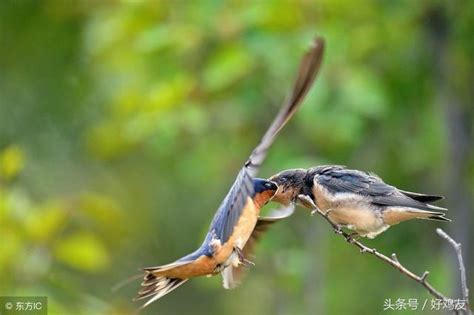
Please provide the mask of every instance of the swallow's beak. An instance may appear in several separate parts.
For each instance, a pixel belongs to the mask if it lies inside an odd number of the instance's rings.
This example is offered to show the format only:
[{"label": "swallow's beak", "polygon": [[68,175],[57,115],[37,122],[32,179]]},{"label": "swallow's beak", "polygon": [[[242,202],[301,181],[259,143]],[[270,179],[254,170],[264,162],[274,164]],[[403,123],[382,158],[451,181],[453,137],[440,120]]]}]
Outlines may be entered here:
[{"label": "swallow's beak", "polygon": [[274,197],[281,189],[281,187],[277,185],[277,183],[273,181],[268,180],[273,186],[273,188],[274,192],[272,196],[269,200],[270,202]]},{"label": "swallow's beak", "polygon": [[280,203],[284,205],[289,205],[292,201],[292,197],[294,189],[288,182],[277,175],[273,176],[268,179],[273,182],[277,185],[277,189],[272,198],[272,201]]},{"label": "swallow's beak", "polygon": [[277,191],[278,187],[278,185],[273,181],[268,180],[259,178],[255,178],[254,181],[254,186],[255,192],[260,193],[266,192],[270,192],[274,193]]},{"label": "swallow's beak", "polygon": [[283,192],[283,185],[279,185],[275,182],[274,182],[277,187],[277,189],[273,197],[272,198],[279,194]]},{"label": "swallow's beak", "polygon": [[277,190],[278,190],[278,186],[275,182],[263,179],[258,178],[254,178],[253,181],[254,185],[255,197],[255,201],[262,206],[269,202],[274,196]]}]

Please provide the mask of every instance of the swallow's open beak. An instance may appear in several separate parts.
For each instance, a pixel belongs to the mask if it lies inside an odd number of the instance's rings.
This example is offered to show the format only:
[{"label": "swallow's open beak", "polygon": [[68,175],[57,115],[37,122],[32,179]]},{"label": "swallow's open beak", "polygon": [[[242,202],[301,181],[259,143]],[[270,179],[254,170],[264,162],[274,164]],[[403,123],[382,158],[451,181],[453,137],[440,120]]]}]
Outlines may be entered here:
[{"label": "swallow's open beak", "polygon": [[276,182],[272,181],[277,187],[277,189],[275,193],[272,198],[279,194],[283,192],[283,185],[278,185]]},{"label": "swallow's open beak", "polygon": [[273,200],[271,199],[273,199],[275,195],[277,195],[279,191],[281,191],[282,188],[275,182],[270,180],[268,181],[271,182],[274,186],[275,184],[275,188],[276,188],[274,193],[271,198],[267,201],[267,203],[271,201]]}]

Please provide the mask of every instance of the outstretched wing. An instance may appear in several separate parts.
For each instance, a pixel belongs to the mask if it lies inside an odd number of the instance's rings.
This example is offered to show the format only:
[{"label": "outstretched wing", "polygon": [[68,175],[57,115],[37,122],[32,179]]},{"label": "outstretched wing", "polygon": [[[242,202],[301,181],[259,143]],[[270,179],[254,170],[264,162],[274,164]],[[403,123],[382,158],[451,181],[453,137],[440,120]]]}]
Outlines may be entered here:
[{"label": "outstretched wing", "polygon": [[283,106],[255,149],[253,151],[241,170],[227,195],[221,204],[211,224],[210,230],[222,243],[226,242],[229,237],[232,233],[235,225],[249,197],[253,197],[254,192],[252,179],[257,173],[266,156],[268,150],[275,138],[277,134],[296,111],[310,88],[320,68],[324,49],[324,40],[321,38],[316,38],[313,42],[311,49],[305,54],[300,65],[298,74],[289,99]]},{"label": "outstretched wing", "polygon": [[249,174],[254,177],[257,173],[266,156],[268,150],[277,134],[296,111],[311,87],[319,71],[322,61],[324,50],[324,40],[319,37],[313,40],[311,49],[305,54],[300,64],[296,80],[289,98],[280,111],[264,135],[259,145],[255,148],[245,164]]}]

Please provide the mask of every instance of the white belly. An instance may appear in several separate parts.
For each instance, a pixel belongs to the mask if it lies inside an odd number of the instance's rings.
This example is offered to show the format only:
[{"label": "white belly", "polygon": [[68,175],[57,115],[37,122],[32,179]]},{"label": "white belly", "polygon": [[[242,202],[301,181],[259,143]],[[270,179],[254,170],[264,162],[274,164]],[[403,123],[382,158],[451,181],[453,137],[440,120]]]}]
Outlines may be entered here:
[{"label": "white belly", "polygon": [[334,203],[332,208],[320,209],[324,213],[328,213],[328,218],[334,223],[353,230],[362,236],[365,236],[369,238],[373,238],[388,229],[389,225],[385,224],[382,217],[379,209],[367,207],[365,203],[358,203],[354,202],[347,205],[343,203],[338,204]]}]

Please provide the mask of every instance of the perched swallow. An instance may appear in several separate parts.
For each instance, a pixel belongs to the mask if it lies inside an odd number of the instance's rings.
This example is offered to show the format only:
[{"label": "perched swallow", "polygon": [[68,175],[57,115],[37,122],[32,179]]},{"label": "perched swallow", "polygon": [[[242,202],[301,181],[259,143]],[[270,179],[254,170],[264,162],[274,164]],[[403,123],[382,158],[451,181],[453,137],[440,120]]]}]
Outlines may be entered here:
[{"label": "perched swallow", "polygon": [[[143,307],[148,305],[175,289],[192,277],[215,275],[222,272],[224,287],[230,288],[235,286],[242,272],[241,265],[247,263],[244,254],[250,251],[254,242],[267,226],[285,216],[258,219],[260,208],[272,198],[278,187],[271,181],[254,178],[266,156],[267,151],[278,133],[297,109],[310,88],[320,67],[324,46],[324,39],[316,38],[309,52],[303,57],[296,80],[289,99],[283,106],[271,125],[240,171],[230,190],[218,209],[211,223],[208,234],[200,247],[194,252],[170,264],[156,267],[144,268],[144,281],[136,299],[150,298]],[[245,246],[250,238],[249,247]]]},{"label": "perched swallow", "polygon": [[307,169],[298,169],[286,170],[271,177],[268,179],[278,184],[279,188],[272,200],[284,204],[296,203],[313,210],[318,209],[330,219],[336,225],[354,230],[358,236],[373,238],[386,230],[391,226],[410,219],[423,219],[443,221],[450,221],[444,214],[447,209],[429,204],[444,197],[404,191],[385,183],[377,175],[361,171],[348,169],[342,166],[320,166]]}]

